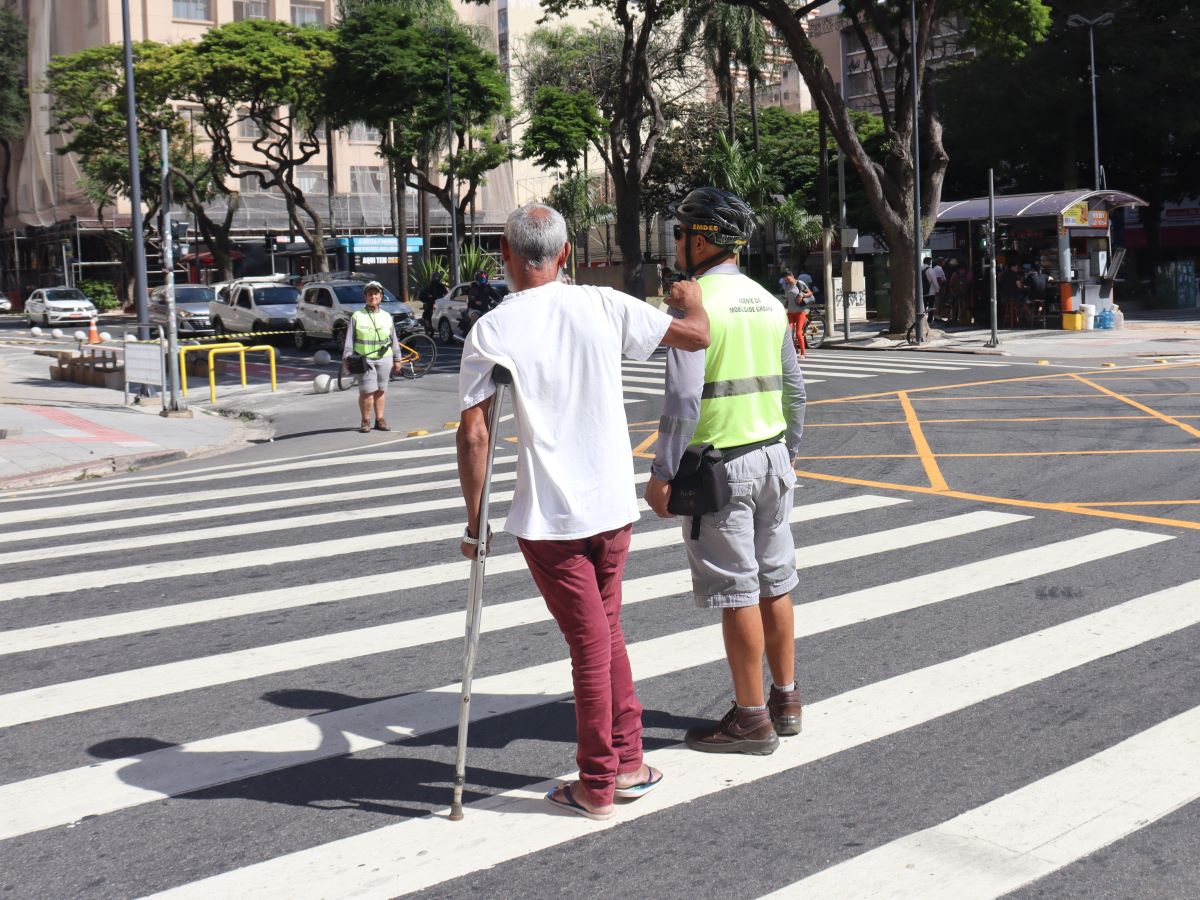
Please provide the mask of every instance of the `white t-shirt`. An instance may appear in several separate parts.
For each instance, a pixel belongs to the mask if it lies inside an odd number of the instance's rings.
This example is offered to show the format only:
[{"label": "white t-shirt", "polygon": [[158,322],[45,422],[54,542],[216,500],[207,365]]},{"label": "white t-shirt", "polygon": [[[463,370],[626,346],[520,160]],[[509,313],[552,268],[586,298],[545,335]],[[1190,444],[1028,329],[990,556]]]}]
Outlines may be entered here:
[{"label": "white t-shirt", "polygon": [[504,530],[528,540],[563,540],[585,537],[619,528],[639,518],[627,421],[623,404],[621,356],[645,360],[655,350],[670,325],[671,317],[648,304],[613,289],[554,282],[506,296],[502,304],[475,322],[464,345],[458,386],[463,410],[475,406],[493,394],[492,366],[503,365],[513,373],[512,395],[519,440],[516,487]]}]

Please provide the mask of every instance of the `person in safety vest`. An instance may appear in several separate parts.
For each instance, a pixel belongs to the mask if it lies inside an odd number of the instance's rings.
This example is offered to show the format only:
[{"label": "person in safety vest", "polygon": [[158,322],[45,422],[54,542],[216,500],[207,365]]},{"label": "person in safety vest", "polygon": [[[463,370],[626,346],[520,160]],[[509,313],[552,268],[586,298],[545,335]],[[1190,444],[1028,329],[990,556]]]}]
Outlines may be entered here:
[{"label": "person in safety vest", "polygon": [[496,390],[491,375],[498,364],[510,370],[518,450],[517,479],[504,529],[516,538],[532,577],[569,646],[575,704],[578,780],[563,783],[545,796],[559,810],[597,820],[613,818],[616,798],[635,800],[655,788],[664,776],[643,758],[642,719],[621,624],[622,577],[638,507],[622,387],[622,357],[645,360],[661,345],[699,349],[708,344],[708,326],[698,292],[687,298],[673,292],[666,302],[683,310],[675,319],[640,299],[606,287],[567,285],[557,279],[572,250],[562,214],[540,203],[516,209],[508,218],[500,247],[511,292],[496,309],[479,319],[466,339],[460,363],[459,386],[462,410],[457,438],[459,470],[468,523],[460,550],[470,559],[490,536],[475,533],[490,444],[490,410]]},{"label": "person in safety vest", "polygon": [[[793,463],[802,435],[806,394],[785,311],[774,295],[738,271],[735,256],[750,238],[755,218],[748,204],[730,192],[710,187],[693,190],[674,208],[677,266],[698,285],[710,323],[710,346],[698,351],[670,350],[667,361],[666,391],[655,458],[644,498],[659,517],[670,517],[671,483],[688,448],[715,447],[722,455],[729,500],[720,510],[684,519],[684,542],[691,569],[695,602],[698,607],[721,609],[725,646],[734,684],[735,704],[720,721],[687,730],[686,744],[702,752],[769,754],[778,747],[778,735],[796,735],[801,727],[801,698],[795,682],[792,590],[798,582],[790,521],[795,481]],[[772,678],[769,698],[765,698],[761,663],[765,652]]]},{"label": "person in safety vest", "polygon": [[359,385],[360,433],[369,433],[371,429],[371,414],[374,410],[374,429],[382,431],[391,431],[383,416],[388,382],[391,373],[400,369],[399,354],[400,350],[392,316],[379,308],[383,298],[383,288],[379,282],[371,281],[364,286],[365,307],[352,313],[343,350],[343,366],[347,366],[351,356],[360,356],[366,361]]}]

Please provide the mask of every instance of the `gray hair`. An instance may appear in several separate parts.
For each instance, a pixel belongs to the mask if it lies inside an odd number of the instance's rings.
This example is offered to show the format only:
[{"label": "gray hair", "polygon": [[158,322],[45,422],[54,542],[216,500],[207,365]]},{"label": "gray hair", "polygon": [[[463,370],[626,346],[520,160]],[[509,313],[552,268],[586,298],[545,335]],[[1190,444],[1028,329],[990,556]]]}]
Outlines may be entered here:
[{"label": "gray hair", "polygon": [[566,223],[561,214],[552,208],[541,203],[531,203],[514,210],[506,221],[505,236],[513,254],[527,264],[530,268],[539,270],[555,259],[568,240]]}]

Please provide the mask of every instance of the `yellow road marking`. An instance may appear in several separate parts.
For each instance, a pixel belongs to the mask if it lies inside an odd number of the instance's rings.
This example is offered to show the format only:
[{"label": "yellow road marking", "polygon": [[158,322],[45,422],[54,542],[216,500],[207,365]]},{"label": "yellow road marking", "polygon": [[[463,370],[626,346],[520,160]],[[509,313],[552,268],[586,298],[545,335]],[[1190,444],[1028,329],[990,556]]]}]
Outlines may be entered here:
[{"label": "yellow road marking", "polygon": [[[1066,456],[1191,453],[1200,452],[1200,448],[1144,448],[1122,449],[1055,451],[990,452],[944,452],[930,454],[936,459],[975,458],[1016,458]],[[924,459],[918,452],[911,454],[858,454],[811,456],[799,456],[795,459],[812,461],[827,460],[902,459]]]},{"label": "yellow road marking", "polygon": [[643,440],[633,451],[633,457],[653,459],[656,454],[648,452],[648,448],[652,446],[657,440],[659,433],[658,431],[654,431]]},{"label": "yellow road marking", "polygon": [[957,491],[939,491],[929,488],[797,470],[797,475],[814,479],[874,488],[932,495],[943,497],[1033,509],[1038,509],[1093,517],[1196,530],[1200,530],[1200,522],[1146,516],[1085,507],[1079,504],[1067,503],[1048,503],[974,494]]},{"label": "yellow road marking", "polygon": [[941,472],[934,455],[925,437],[919,420],[906,392],[901,390],[897,395],[903,409],[913,442],[931,487],[936,491],[948,491],[948,486]]},{"label": "yellow road marking", "polygon": [[1143,501],[1114,501],[1092,502],[1079,502],[1074,505],[1089,507],[1108,507],[1170,505],[1200,505],[1200,500],[1147,500]]},{"label": "yellow road marking", "polygon": [[1164,422],[1175,426],[1195,437],[1200,437],[1200,430],[1179,420],[1166,415],[1129,397],[1115,392],[1095,382],[1071,372],[1071,377],[1109,396],[1144,412]]},{"label": "yellow road marking", "polygon": [[[1084,393],[1064,394],[990,395],[951,397],[920,397],[911,399],[923,402],[946,401],[955,402],[998,401],[1036,399],[1065,399],[1086,398],[1095,399],[1095,393]],[[837,402],[848,403],[894,403],[894,392],[888,395],[857,398],[844,398]],[[1180,392],[1142,392],[1130,393],[1130,396],[1165,397],[1197,396],[1198,392],[1192,391]],[[808,404],[812,406],[823,401],[816,401]]]}]

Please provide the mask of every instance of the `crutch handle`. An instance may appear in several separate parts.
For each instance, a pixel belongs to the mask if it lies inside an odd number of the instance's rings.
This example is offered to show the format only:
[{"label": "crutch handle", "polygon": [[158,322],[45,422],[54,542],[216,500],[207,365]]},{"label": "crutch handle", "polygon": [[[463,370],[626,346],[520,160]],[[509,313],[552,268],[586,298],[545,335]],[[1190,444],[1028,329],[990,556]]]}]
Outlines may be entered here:
[{"label": "crutch handle", "polygon": [[492,371],[492,379],[496,384],[503,385],[512,385],[512,374],[510,370],[503,366],[495,365]]}]

